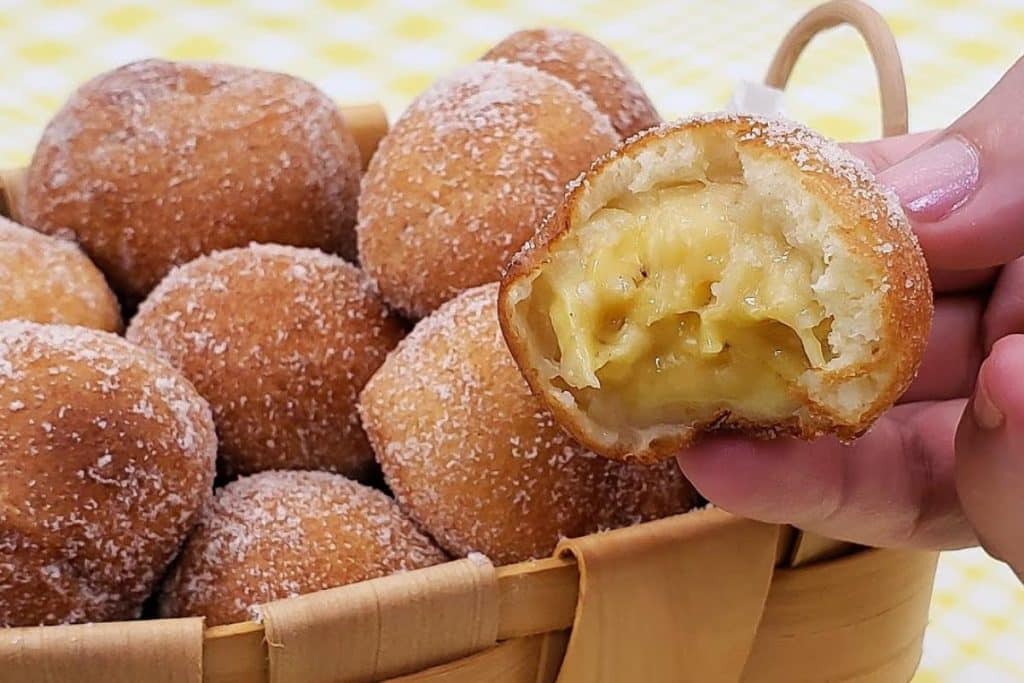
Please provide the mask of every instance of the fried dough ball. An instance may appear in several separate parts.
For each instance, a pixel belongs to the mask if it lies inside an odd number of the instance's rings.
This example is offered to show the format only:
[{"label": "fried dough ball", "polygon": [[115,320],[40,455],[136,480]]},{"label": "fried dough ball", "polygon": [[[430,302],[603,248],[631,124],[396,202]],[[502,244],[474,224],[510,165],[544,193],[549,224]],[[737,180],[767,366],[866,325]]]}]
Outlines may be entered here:
[{"label": "fried dough ball", "polygon": [[500,564],[548,555],[562,536],[578,537],[603,528],[617,527],[685,511],[693,505],[697,496],[673,463],[649,467],[627,465],[595,456],[570,440],[532,394],[519,373],[502,339],[496,316],[497,283],[467,290],[417,325],[365,387],[360,400],[360,413],[386,478],[400,505],[448,551],[460,556],[478,550]]},{"label": "fried dough ball", "polygon": [[208,626],[259,618],[259,604],[445,562],[447,556],[400,511],[395,503],[382,492],[327,472],[269,471],[240,479],[219,490],[200,518],[160,596],[159,608],[163,617],[205,616]]},{"label": "fried dough ball", "polygon": [[0,323],[0,627],[134,619],[174,556],[212,490],[217,439],[209,406],[177,371],[117,336],[80,327],[10,321]]},{"label": "fried dough ball", "polygon": [[580,33],[563,29],[548,28],[518,31],[505,38],[480,59],[516,63],[534,67],[564,80],[592,98],[599,109],[607,115],[621,137],[626,138],[662,122],[653,104],[632,73],[614,52],[598,41]]},{"label": "fried dough ball", "polygon": [[122,326],[119,304],[100,271],[73,242],[48,236],[0,217],[0,320],[21,319],[42,323],[58,323],[88,327],[111,332],[119,332]]},{"label": "fried dough ball", "polygon": [[360,478],[372,467],[373,456],[355,410],[359,391],[403,334],[398,321],[389,313],[361,271],[340,258],[316,250],[270,245],[253,245],[205,256],[174,270],[142,304],[126,336],[179,368],[211,403],[220,438],[220,471],[228,477],[270,469],[325,469]]},{"label": "fried dough ball", "polygon": [[932,318],[932,294],[925,261],[896,197],[879,186],[864,164],[835,144],[796,124],[748,116],[710,115],[676,123],[632,139],[588,171],[509,270],[500,297],[501,322],[511,350],[535,393],[576,438],[603,456],[648,461],[670,457],[702,433],[724,430],[760,437],[791,435],[809,439],[831,433],[848,440],[862,434],[909,386],[921,361]]},{"label": "fried dough ball", "polygon": [[558,78],[523,65],[480,62],[468,66],[443,79],[417,98],[384,138],[364,177],[357,230],[360,260],[388,303],[412,317],[422,317],[462,290],[498,279],[505,264],[562,196],[563,185],[616,143],[617,136],[607,117],[596,109],[594,102]]},{"label": "fried dough ball", "polygon": [[70,230],[120,294],[135,302],[145,296],[172,267],[213,251],[260,241],[321,248],[353,259],[355,254],[354,226],[360,171],[359,149],[334,103],[311,84],[291,76],[235,66],[146,60],[117,68],[82,85],[46,127],[28,170],[22,213],[26,224],[50,234]]}]

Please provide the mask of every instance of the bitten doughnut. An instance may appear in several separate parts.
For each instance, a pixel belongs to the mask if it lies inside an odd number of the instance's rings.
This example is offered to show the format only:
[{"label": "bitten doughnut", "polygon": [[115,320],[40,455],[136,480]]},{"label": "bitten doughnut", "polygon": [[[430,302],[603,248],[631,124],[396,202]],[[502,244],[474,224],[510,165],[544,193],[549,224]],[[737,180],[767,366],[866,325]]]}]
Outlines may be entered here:
[{"label": "bitten doughnut", "polygon": [[162,592],[159,602],[160,613],[166,617],[205,616],[207,626],[258,619],[258,606],[271,601],[433,565],[447,560],[445,554],[404,515],[387,495],[339,475],[323,472],[270,471],[237,480],[220,489],[202,514]]},{"label": "bitten doughnut", "polygon": [[550,554],[562,536],[573,537],[686,511],[698,497],[673,462],[647,467],[619,463],[595,456],[570,440],[531,393],[519,373],[501,337],[495,310],[497,283],[468,290],[419,323],[368,383],[360,398],[360,412],[387,481],[401,506],[448,551],[459,556],[478,550],[500,565]]},{"label": "bitten doughnut", "polygon": [[179,373],[150,354],[109,333],[79,327],[10,321],[0,323],[0,627],[131,619],[139,617],[142,606],[171,561],[212,490],[217,439],[208,404]]},{"label": "bitten doughnut", "polygon": [[354,226],[360,171],[359,149],[336,106],[311,84],[291,76],[235,66],[148,60],[127,65],[100,76],[80,87],[45,129],[29,167],[21,212],[24,223],[48,233],[70,231],[110,280],[115,290],[130,299],[140,300],[172,267],[212,251],[256,242],[273,242],[320,248],[353,259],[355,254]]},{"label": "bitten doughnut", "polygon": [[625,138],[662,122],[653,104],[632,73],[614,52],[597,40],[570,30],[549,28],[518,31],[505,38],[483,56],[483,60],[511,62],[534,67],[564,80],[592,98],[600,110],[609,116],[618,134]]},{"label": "bitten doughnut", "polygon": [[558,201],[567,182],[614,145],[618,138],[611,124],[590,99],[559,79],[523,65],[477,62],[440,81],[415,100],[381,142],[364,178],[357,230],[360,260],[388,303],[412,317],[422,317],[464,289],[498,279],[506,263]]},{"label": "bitten doughnut", "polygon": [[0,320],[21,319],[42,323],[61,323],[117,332],[121,330],[121,317],[118,301],[108,286],[102,274],[73,242],[44,235],[0,217]]},{"label": "bitten doughnut", "polygon": [[271,469],[324,469],[357,477],[365,474],[374,459],[356,412],[357,394],[403,334],[400,324],[387,310],[362,272],[342,259],[316,250],[269,245],[253,245],[212,254],[175,269],[144,301],[127,332],[128,339],[150,349],[182,371],[212,404],[220,441],[220,472],[229,476]]},{"label": "bitten doughnut", "polygon": [[920,362],[931,321],[932,297],[925,261],[896,198],[879,187],[865,166],[838,146],[795,124],[746,116],[709,115],[649,131],[596,163],[569,191],[564,201],[510,268],[500,295],[501,322],[512,352],[535,393],[577,439],[604,456],[648,461],[666,457],[706,432],[729,430],[760,437],[792,435],[810,439],[829,432],[849,441],[865,431],[908,387]]}]

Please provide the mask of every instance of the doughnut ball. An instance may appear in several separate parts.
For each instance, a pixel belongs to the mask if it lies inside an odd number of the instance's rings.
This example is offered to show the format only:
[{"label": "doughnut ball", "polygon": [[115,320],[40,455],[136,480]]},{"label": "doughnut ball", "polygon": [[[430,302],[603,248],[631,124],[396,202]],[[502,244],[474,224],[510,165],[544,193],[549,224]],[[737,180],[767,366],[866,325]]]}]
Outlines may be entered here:
[{"label": "doughnut ball", "polygon": [[516,32],[504,39],[481,58],[485,60],[517,63],[534,67],[564,80],[592,98],[600,110],[608,115],[620,137],[626,138],[662,122],[653,104],[635,77],[614,52],[598,41],[585,35],[565,29],[536,29]]},{"label": "doughnut ball", "polygon": [[933,306],[927,264],[895,195],[880,187],[864,164],[834,143],[790,121],[720,114],[695,117],[635,136],[588,171],[510,268],[500,296],[501,322],[511,350],[536,394],[575,438],[606,457],[643,461],[667,460],[703,434],[725,430],[763,439],[786,435],[813,439],[829,433],[847,441],[859,436],[904,393],[916,374],[930,330]]},{"label": "doughnut ball", "polygon": [[0,217],[0,320],[21,319],[42,323],[58,323],[88,327],[118,333],[122,328],[119,304],[100,271],[73,242],[44,235]]},{"label": "doughnut ball", "polygon": [[564,185],[619,140],[612,125],[589,98],[554,76],[523,65],[480,62],[462,68],[418,97],[383,139],[364,177],[357,230],[360,260],[388,303],[415,319],[423,316],[462,290],[498,279],[505,264],[560,199]]},{"label": "doughnut ball", "polygon": [[649,467],[622,464],[596,456],[570,440],[532,394],[517,369],[502,338],[496,315],[497,283],[465,291],[416,326],[365,387],[360,400],[360,412],[387,481],[402,508],[444,548],[457,556],[479,551],[501,564],[549,555],[561,537],[573,537],[686,511],[695,503],[697,495],[672,462]]},{"label": "doughnut ball", "polygon": [[173,266],[215,250],[245,245],[252,241],[316,247],[354,259],[354,227],[361,159],[354,139],[334,103],[312,85],[292,76],[227,65],[147,60],[127,65],[95,78],[77,90],[45,129],[28,170],[22,213],[26,224],[48,233],[71,231],[121,295],[135,302],[145,296]]},{"label": "doughnut ball", "polygon": [[212,491],[217,439],[208,405],[185,378],[150,354],[114,335],[81,327],[11,321],[0,323],[0,627],[133,619],[139,617],[141,608],[172,560]]},{"label": "doughnut ball", "polygon": [[270,245],[252,245],[212,254],[175,269],[141,305],[127,332],[128,339],[150,349],[182,371],[211,403],[220,439],[220,472],[228,477],[271,469],[323,469],[358,477],[366,474],[374,459],[355,410],[359,391],[404,333],[397,319],[390,314],[360,270],[340,258],[316,250]]},{"label": "doughnut ball", "polygon": [[161,594],[158,608],[164,617],[205,616],[207,626],[257,619],[259,604],[441,563],[447,559],[444,553],[401,512],[395,503],[383,493],[336,474],[324,472],[268,471],[237,480],[220,489],[204,510]]}]

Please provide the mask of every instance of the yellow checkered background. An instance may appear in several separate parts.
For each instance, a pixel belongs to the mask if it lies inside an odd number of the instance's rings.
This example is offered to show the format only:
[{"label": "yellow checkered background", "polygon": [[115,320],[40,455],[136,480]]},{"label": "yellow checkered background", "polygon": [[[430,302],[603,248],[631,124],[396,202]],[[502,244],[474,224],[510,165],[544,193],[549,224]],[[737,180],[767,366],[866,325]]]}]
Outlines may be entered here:
[{"label": "yellow checkered background", "polygon": [[[75,85],[96,73],[134,59],[149,56],[230,61],[303,75],[342,102],[382,101],[394,118],[408,101],[439,75],[474,58],[510,31],[525,26],[562,25],[582,29],[614,47],[634,69],[666,117],[722,107],[738,78],[760,79],[779,38],[812,2],[796,0],[664,0],[659,2],[526,0],[309,0],[178,0],[173,2],[41,0],[0,0],[0,165],[25,164],[44,124]],[[897,34],[908,76],[912,130],[943,126],[982,95],[1020,54],[1024,35],[1024,0],[876,0]],[[1024,591],[1010,572],[975,549],[945,555],[941,563],[924,660],[916,681],[987,683],[1024,680]],[[788,101],[790,114],[835,137],[854,140],[878,134],[878,105],[871,63],[853,31],[841,28],[814,42],[795,72]]]}]

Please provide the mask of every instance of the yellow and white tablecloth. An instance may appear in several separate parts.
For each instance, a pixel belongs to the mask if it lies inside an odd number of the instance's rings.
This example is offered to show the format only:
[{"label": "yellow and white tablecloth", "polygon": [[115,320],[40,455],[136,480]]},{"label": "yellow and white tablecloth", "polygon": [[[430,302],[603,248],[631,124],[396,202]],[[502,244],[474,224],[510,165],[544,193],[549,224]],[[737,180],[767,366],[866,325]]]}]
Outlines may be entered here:
[{"label": "yellow and white tablecloth", "polygon": [[[228,61],[294,73],[312,81],[342,102],[382,101],[393,117],[434,78],[475,57],[512,30],[526,26],[559,25],[581,29],[609,44],[628,61],[666,117],[722,107],[738,79],[760,79],[778,41],[799,15],[816,3],[806,0],[587,0],[564,2],[557,0],[186,0],[150,1],[0,0],[0,166],[26,163],[42,127],[73,87],[96,73],[134,59],[150,56]],[[943,126],[979,98],[1020,55],[1024,44],[1024,0],[875,0],[898,36],[908,78],[912,130]],[[916,681],[987,683],[1024,680],[1024,591],[1010,572],[976,549],[946,554],[941,561],[924,660]],[[878,102],[871,63],[853,31],[844,28],[815,41],[795,71],[788,100],[790,114],[837,138],[859,139],[878,134]]]}]

